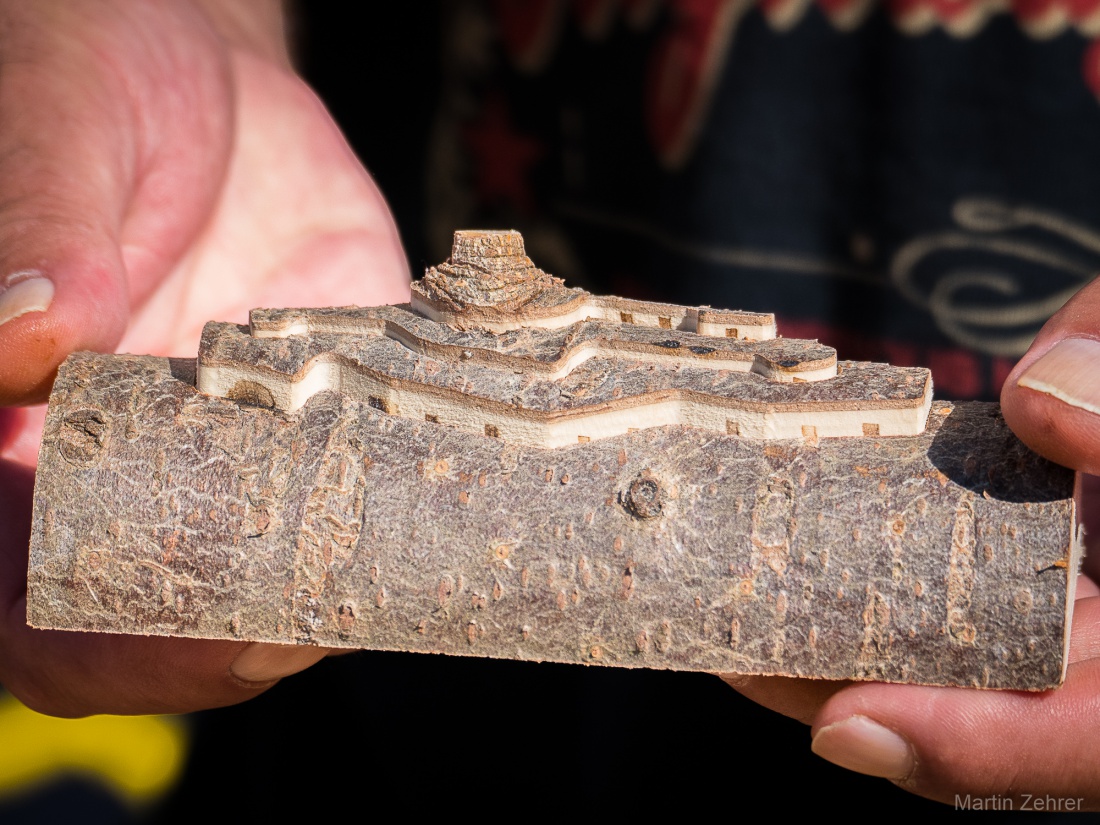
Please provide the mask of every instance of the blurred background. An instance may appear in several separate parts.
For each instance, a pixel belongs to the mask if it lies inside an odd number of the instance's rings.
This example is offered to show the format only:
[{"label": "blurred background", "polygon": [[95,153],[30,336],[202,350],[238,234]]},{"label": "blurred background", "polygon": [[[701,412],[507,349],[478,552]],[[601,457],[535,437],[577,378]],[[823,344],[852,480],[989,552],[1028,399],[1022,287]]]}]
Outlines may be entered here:
[{"label": "blurred background", "polygon": [[[560,0],[487,3],[459,0],[370,6],[372,22],[335,4],[301,4],[293,14],[298,63],[386,194],[400,227],[414,276],[446,258],[454,228],[519,228],[535,263],[574,285],[632,297],[776,312],[787,337],[819,337],[846,357],[932,367],[939,398],[991,398],[1057,299],[1089,281],[1100,257],[1100,166],[1083,164],[1100,138],[1097,49],[1070,16],[1052,24],[1000,4]],[[243,706],[168,719],[46,720],[0,694],[0,822],[164,823],[224,819],[275,821],[291,814],[379,816],[381,800],[397,800],[406,811],[463,810],[476,817],[628,815],[672,808],[680,817],[785,813],[812,816],[834,807],[876,817],[901,809],[921,815],[951,813],[881,781],[837,769],[810,754],[809,728],[754,706],[713,676],[364,652],[326,661]]]}]

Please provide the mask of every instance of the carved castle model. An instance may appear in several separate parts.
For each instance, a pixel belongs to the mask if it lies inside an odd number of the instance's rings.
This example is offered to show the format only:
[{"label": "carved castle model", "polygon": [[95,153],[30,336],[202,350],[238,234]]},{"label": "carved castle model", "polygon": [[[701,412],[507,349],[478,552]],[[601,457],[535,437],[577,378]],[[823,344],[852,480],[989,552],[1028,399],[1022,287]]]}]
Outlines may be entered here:
[{"label": "carved castle model", "polygon": [[910,436],[923,433],[933,394],[929,370],[860,362],[837,362],[836,351],[815,341],[777,338],[774,315],[593,296],[541,271],[526,255],[521,234],[513,231],[458,231],[449,262],[430,269],[414,286],[411,304],[365,308],[253,310],[249,328],[214,321],[205,327],[197,364],[197,387],[202,393],[293,413],[318,391],[335,390],[392,415],[439,423],[528,447],[553,448],[615,436],[649,427],[680,424],[751,439]]},{"label": "carved castle model", "polygon": [[77,352],[63,363],[54,384],[38,463],[28,578],[27,621],[40,628],[439,653],[547,662],[1046,690],[1063,680],[1078,563],[1072,473],[1035,455],[1012,434],[995,404],[932,402],[928,370],[838,361],[834,350],[815,341],[776,338],[773,316],[604,298],[570,288],[533,266],[515,232],[458,232],[450,262],[428,270],[407,306],[252,311],[250,327],[210,322],[197,360]]}]

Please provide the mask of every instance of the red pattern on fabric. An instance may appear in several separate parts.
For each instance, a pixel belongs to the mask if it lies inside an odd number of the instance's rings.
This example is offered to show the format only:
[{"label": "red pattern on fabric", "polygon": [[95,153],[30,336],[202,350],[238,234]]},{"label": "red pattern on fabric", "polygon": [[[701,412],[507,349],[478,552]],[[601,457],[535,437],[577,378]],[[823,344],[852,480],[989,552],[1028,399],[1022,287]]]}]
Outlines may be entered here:
[{"label": "red pattern on fabric", "polygon": [[[668,10],[669,28],[653,47],[645,82],[645,120],[649,139],[657,156],[670,167],[686,161],[704,122],[718,76],[725,61],[739,17],[751,4],[745,0],[493,0],[493,7],[505,48],[515,64],[532,72],[542,67],[552,54],[560,38],[566,11],[571,8],[582,32],[590,38],[606,36],[620,9],[634,25],[644,25],[656,18],[655,10],[663,4]],[[1100,24],[1100,0],[1011,0],[1010,11],[1026,30],[1038,28],[1044,35],[1062,19],[1070,25]],[[887,0],[887,7],[897,24],[929,16],[943,25],[983,19],[982,15],[1002,13],[1005,6],[990,0]],[[848,19],[864,0],[756,0],[760,13],[774,24],[793,25],[815,4],[833,23]],[[1100,56],[1094,43],[1089,49],[1081,72],[1090,89],[1100,98]]]},{"label": "red pattern on fabric", "polygon": [[1084,20],[1100,11],[1100,0],[1012,0],[1012,9],[1017,18],[1023,21],[1045,17],[1054,12],[1062,12],[1072,22],[1076,23]]},{"label": "red pattern on fabric", "polygon": [[556,44],[563,5],[562,0],[493,0],[492,4],[502,41],[509,56],[515,64],[525,68],[532,68],[539,62],[541,57],[548,55]]},{"label": "red pattern on fabric", "polygon": [[1100,99],[1100,39],[1092,41],[1085,52],[1082,63],[1082,71],[1085,81],[1093,93]]},{"label": "red pattern on fabric", "polygon": [[978,359],[974,353],[963,349],[929,348],[927,365],[932,371],[934,386],[945,396],[958,399],[967,399],[979,397],[986,388]]},{"label": "red pattern on fabric", "polygon": [[799,0],[759,0],[758,5],[762,13],[766,16],[772,15],[780,8],[791,4],[799,2]]},{"label": "red pattern on fabric", "polygon": [[526,213],[534,212],[534,200],[529,179],[530,168],[544,153],[544,147],[538,140],[518,132],[513,126],[504,100],[500,96],[487,99],[478,121],[464,129],[464,137],[472,157],[475,188],[482,203],[506,203]]},{"label": "red pattern on fabric", "polygon": [[582,32],[590,38],[601,38],[606,36],[615,18],[619,0],[573,0],[573,13]]},{"label": "red pattern on fabric", "polygon": [[648,26],[653,20],[663,4],[663,0],[619,0],[624,10],[627,23],[636,28]]},{"label": "red pattern on fabric", "polygon": [[969,13],[976,7],[989,5],[987,0],[889,0],[888,7],[896,19],[910,16],[923,11],[930,11],[939,19],[944,21],[951,20]]},{"label": "red pattern on fabric", "polygon": [[[1100,0],[1010,0],[1008,10],[1026,28],[1052,20],[1056,21],[1060,19],[1071,25],[1079,25],[1100,13]],[[978,13],[995,14],[1006,10],[1002,4],[988,0],[889,0],[889,8],[895,20],[901,20],[928,13],[942,23],[948,23]]]},{"label": "red pattern on fabric", "polygon": [[672,18],[668,31],[656,46],[648,68],[645,93],[645,118],[649,139],[657,154],[670,166],[683,160],[710,99],[715,81],[727,54],[737,5],[736,0],[675,0],[670,3]]},{"label": "red pattern on fabric", "polygon": [[845,15],[851,8],[861,5],[860,0],[816,0],[818,6],[830,17],[840,17]]}]

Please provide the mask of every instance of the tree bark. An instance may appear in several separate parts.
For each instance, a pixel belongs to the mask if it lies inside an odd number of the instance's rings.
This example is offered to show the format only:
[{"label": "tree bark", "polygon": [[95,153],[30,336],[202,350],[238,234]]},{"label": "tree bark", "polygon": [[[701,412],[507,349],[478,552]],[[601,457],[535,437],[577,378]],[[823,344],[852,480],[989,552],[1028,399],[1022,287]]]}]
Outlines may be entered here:
[{"label": "tree bark", "polygon": [[996,405],[935,403],[922,436],[762,441],[679,427],[662,427],[553,450],[520,447],[431,423],[398,418],[331,392],[320,393],[291,415],[197,393],[193,361],[82,354],[63,364],[53,391],[38,470],[29,578],[28,621],[41,628],[264,641],[623,666],[1041,690],[1061,682],[1077,566],[1072,473],[1033,454],[1008,431]]}]

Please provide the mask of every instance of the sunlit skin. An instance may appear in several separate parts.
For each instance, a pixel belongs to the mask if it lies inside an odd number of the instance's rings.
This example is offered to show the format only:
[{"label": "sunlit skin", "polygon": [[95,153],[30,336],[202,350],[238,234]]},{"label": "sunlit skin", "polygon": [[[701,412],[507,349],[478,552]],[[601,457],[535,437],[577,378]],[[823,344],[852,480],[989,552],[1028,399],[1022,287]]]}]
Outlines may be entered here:
[{"label": "sunlit skin", "polygon": [[[0,400],[9,405],[44,401],[57,364],[71,351],[80,349],[194,356],[202,323],[210,319],[245,321],[251,306],[375,304],[407,300],[407,265],[387,206],[323,107],[289,67],[277,2],[213,3],[218,19],[193,2],[16,2],[0,4],[0,281],[13,272],[38,269],[52,280],[56,292],[47,312],[30,312],[0,326]],[[32,477],[41,426],[40,409],[0,411],[0,518],[4,527],[0,552],[0,682],[34,709],[58,715],[179,711],[230,704],[250,698],[273,682],[243,683],[229,673],[242,643],[135,638],[33,631],[25,627],[25,573]],[[288,649],[292,667],[305,667],[325,651]]]},{"label": "sunlit skin", "polygon": [[[206,319],[244,321],[250,307],[389,303],[406,299],[408,274],[397,234],[385,203],[319,102],[290,69],[278,4],[267,0],[162,0],[84,0],[80,3],[0,1],[0,284],[15,272],[40,271],[54,284],[52,304],[0,324],[0,403],[15,406],[43,401],[59,361],[76,349],[192,356]],[[806,722],[816,735],[855,715],[863,717],[906,742],[913,767],[896,781],[907,790],[951,803],[956,795],[1045,794],[1085,799],[1085,805],[1100,807],[1100,756],[1093,745],[1100,729],[1100,592],[1089,577],[1081,577],[1066,687],[1042,694],[756,678],[733,680],[737,689],[757,702]],[[244,701],[273,684],[273,679],[244,682],[230,672],[244,644],[31,631],[24,624],[26,550],[41,411],[33,408],[0,410],[0,682],[33,708],[56,715],[185,711]],[[1100,289],[1094,284],[1052,319],[1006,384],[1003,399],[1006,420],[1029,445],[1075,469],[1100,473],[1100,417],[1016,384],[1019,374],[1065,336],[1100,338]],[[325,655],[325,650],[273,650],[249,672],[290,673]],[[1081,381],[1100,381],[1100,371],[1084,363]]]}]

